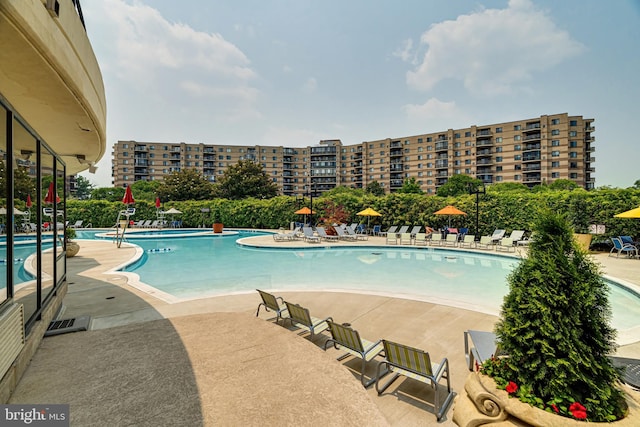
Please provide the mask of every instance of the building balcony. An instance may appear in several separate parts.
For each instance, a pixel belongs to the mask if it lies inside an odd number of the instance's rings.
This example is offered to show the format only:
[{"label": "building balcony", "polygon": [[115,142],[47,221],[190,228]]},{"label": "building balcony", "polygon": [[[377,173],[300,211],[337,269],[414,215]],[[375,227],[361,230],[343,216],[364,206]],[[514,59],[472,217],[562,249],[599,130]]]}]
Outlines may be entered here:
[{"label": "building balcony", "polygon": [[436,168],[447,168],[448,166],[448,160],[436,160],[435,165]]},{"label": "building balcony", "polygon": [[491,165],[493,164],[493,160],[490,158],[484,158],[476,161],[476,165]]},{"label": "building balcony", "polygon": [[541,157],[539,153],[530,155],[525,155],[522,157],[522,161],[525,162],[536,161],[540,161]]},{"label": "building balcony", "polygon": [[484,149],[480,150],[477,150],[476,155],[479,156],[489,156],[492,154],[492,150],[490,149]]},{"label": "building balcony", "polygon": [[537,130],[541,128],[541,126],[539,122],[535,122],[537,123],[530,123],[526,124],[524,131],[526,132],[528,131]]},{"label": "building balcony", "polygon": [[445,142],[437,142],[435,145],[435,150],[438,151],[448,150],[449,147],[448,142],[444,141]]},{"label": "building balcony", "polygon": [[525,135],[522,139],[526,141],[531,140],[540,140],[541,138],[541,134],[539,133],[535,133],[533,134]]},{"label": "building balcony", "polygon": [[[0,1],[0,38],[3,44],[0,52],[3,74],[0,80],[0,92],[44,141],[65,160],[68,175],[89,169],[89,163],[97,163],[106,152],[106,102],[104,86],[100,69],[85,30],[84,24],[71,1],[59,1],[59,15],[53,11],[49,12],[42,1],[13,1]],[[13,148],[16,153],[33,148],[17,137]]]},{"label": "building balcony", "polygon": [[493,144],[493,143],[492,139],[488,138],[490,139],[481,139],[477,140],[476,145],[478,147],[488,146],[492,146]]},{"label": "building balcony", "polygon": [[540,150],[541,146],[540,142],[535,144],[525,144],[523,147],[523,151],[529,151],[536,150]]}]

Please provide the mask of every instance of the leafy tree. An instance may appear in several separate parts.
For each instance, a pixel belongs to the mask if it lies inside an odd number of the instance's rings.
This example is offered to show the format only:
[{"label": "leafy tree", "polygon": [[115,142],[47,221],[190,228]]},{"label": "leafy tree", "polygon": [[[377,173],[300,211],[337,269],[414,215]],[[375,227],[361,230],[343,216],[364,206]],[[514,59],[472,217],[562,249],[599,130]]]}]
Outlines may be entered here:
[{"label": "leafy tree", "polygon": [[638,180],[636,180],[631,188],[640,189],[640,179]]},{"label": "leafy tree", "polygon": [[338,186],[322,193],[322,197],[329,197],[348,194],[348,195],[361,196],[365,193],[362,189],[358,189],[345,186]]},{"label": "leafy tree", "polygon": [[457,174],[448,178],[448,181],[442,186],[438,188],[437,195],[443,197],[456,196],[469,193],[469,185],[472,185],[474,189],[482,186],[482,181],[467,175],[461,174]]},{"label": "leafy tree", "polygon": [[[17,167],[14,171],[14,195],[15,199],[26,200],[27,195],[31,195],[32,199],[34,199],[36,194],[36,186],[35,179],[29,177],[28,168],[24,167]],[[5,162],[0,160],[0,190],[1,192],[0,197],[6,198],[5,190],[6,188],[6,177]]]},{"label": "leafy tree", "polygon": [[113,202],[120,201],[123,199],[125,191],[124,187],[99,187],[101,188],[96,188],[91,191],[91,200],[101,200]]},{"label": "leafy tree", "polygon": [[549,189],[554,190],[573,190],[581,187],[575,182],[571,180],[567,179],[559,179],[552,182],[552,183],[548,185]]},{"label": "leafy tree", "polygon": [[216,192],[219,197],[230,199],[241,199],[249,197],[253,197],[258,199],[275,197],[278,193],[278,187],[270,178],[263,168],[261,164],[248,160],[241,160],[235,165],[228,167],[216,185]]},{"label": "leafy tree", "polygon": [[165,177],[156,190],[158,197],[165,201],[206,200],[213,198],[214,189],[212,184],[200,173],[194,169],[181,169],[183,170],[173,172]]},{"label": "leafy tree", "polygon": [[609,290],[601,277],[597,264],[576,244],[569,222],[561,215],[548,211],[541,214],[534,227],[535,238],[530,245],[529,257],[524,258],[508,278],[510,290],[504,301],[496,331],[502,351],[510,356],[503,359],[491,359],[483,365],[483,372],[490,372],[500,387],[511,381],[519,386],[518,397],[540,407],[557,406],[562,414],[572,416],[566,408],[576,402],[584,406],[589,421],[612,421],[623,416],[624,402],[621,391],[616,386],[619,374],[608,357],[615,349],[615,331],[609,325],[611,311],[607,296]]},{"label": "leafy tree", "polygon": [[163,182],[155,180],[153,181],[147,181],[141,180],[134,182],[131,186],[131,188],[136,200],[142,200],[151,201],[155,202],[157,195],[157,189]]},{"label": "leafy tree", "polygon": [[511,182],[503,182],[494,184],[488,187],[490,191],[497,192],[530,192],[529,187],[521,183]]},{"label": "leafy tree", "polygon": [[410,194],[423,194],[423,192],[420,187],[415,178],[416,177],[410,177],[412,178],[405,179],[403,183],[403,185],[400,190],[396,191],[399,193]]},{"label": "leafy tree", "polygon": [[94,190],[94,185],[86,178],[80,175],[76,175],[76,186],[75,197],[80,200],[85,200],[90,198],[93,188]]},{"label": "leafy tree", "polygon": [[373,181],[368,184],[366,188],[366,192],[372,195],[377,196],[384,196],[385,194],[384,188],[381,185],[378,181]]}]

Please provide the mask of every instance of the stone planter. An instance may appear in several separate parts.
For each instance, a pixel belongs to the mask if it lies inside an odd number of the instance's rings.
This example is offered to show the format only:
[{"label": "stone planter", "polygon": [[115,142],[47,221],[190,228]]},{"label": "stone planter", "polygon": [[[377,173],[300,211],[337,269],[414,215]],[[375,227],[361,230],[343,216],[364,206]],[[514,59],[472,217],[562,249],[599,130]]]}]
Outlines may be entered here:
[{"label": "stone planter", "polygon": [[575,239],[580,246],[580,247],[586,251],[589,251],[590,246],[592,239],[593,236],[590,234],[579,234],[577,233],[573,235]]},{"label": "stone planter", "polygon": [[213,223],[213,232],[216,233],[222,233],[223,231],[223,227],[224,227],[222,223]]},{"label": "stone planter", "polygon": [[80,247],[78,243],[73,241],[68,241],[66,244],[66,254],[67,258],[72,257],[74,257],[79,251]]},{"label": "stone planter", "polygon": [[[509,425],[524,425],[558,427],[573,427],[584,426],[585,422],[561,416],[545,411],[522,402],[516,398],[510,397],[506,391],[498,389],[493,379],[478,373],[472,373],[468,377],[463,391],[456,397],[452,420],[460,427],[473,427],[488,424]],[[629,412],[624,419],[611,423],[588,423],[592,424],[630,427],[640,425],[640,396],[623,385],[623,389],[626,393]]]}]

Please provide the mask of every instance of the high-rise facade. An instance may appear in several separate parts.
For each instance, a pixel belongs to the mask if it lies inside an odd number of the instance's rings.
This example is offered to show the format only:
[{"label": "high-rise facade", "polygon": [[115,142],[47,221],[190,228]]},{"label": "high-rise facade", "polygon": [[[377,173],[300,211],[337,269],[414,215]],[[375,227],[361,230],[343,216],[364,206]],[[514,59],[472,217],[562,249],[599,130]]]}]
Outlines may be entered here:
[{"label": "high-rise facade", "polygon": [[375,180],[388,192],[398,191],[406,179],[413,178],[427,194],[433,194],[453,175],[464,174],[480,179],[486,184],[505,182],[518,182],[531,187],[561,179],[569,179],[585,189],[595,188],[593,120],[563,113],[509,122],[455,129],[419,135],[368,141],[353,145],[342,145],[341,140],[326,140],[310,147],[250,146],[120,141],[114,146],[113,167],[114,186],[125,186],[139,180],[158,180],[168,173],[185,168],[196,169],[213,182],[230,166],[241,160],[249,159],[260,163],[285,195],[307,194],[312,190],[316,195],[340,185],[356,188],[364,188]]}]

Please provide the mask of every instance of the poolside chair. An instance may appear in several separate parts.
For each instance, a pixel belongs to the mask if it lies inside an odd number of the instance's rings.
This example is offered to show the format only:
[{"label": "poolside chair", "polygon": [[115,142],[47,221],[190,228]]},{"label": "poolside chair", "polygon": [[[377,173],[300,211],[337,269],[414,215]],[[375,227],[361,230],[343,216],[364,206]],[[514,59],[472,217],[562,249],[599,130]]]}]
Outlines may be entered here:
[{"label": "poolside chair", "polygon": [[457,234],[449,233],[451,234],[447,234],[446,238],[443,242],[445,246],[450,246],[454,247],[457,246],[458,240],[458,236]]},{"label": "poolside chair", "polygon": [[476,245],[477,248],[485,249],[489,249],[494,246],[494,244],[491,236],[481,236],[480,240]]},{"label": "poolside chair", "polygon": [[326,229],[323,227],[316,227],[316,231],[318,235],[321,240],[330,241],[337,241],[339,240],[339,236],[335,235],[330,235],[326,233]]},{"label": "poolside chair", "polygon": [[286,233],[276,233],[272,234],[274,241],[290,241],[294,240],[298,238],[297,234],[297,230],[293,230]]},{"label": "poolside chair", "polygon": [[441,246],[443,243],[443,241],[441,233],[437,231],[435,231],[431,234],[430,243],[430,244],[435,245]]},{"label": "poolside chair", "polygon": [[[429,354],[421,350],[404,345],[389,341],[383,339],[383,345],[385,353],[385,360],[378,364],[378,368],[375,385],[378,395],[382,394],[388,387],[392,383],[401,375],[430,385],[434,393],[434,412],[438,421],[443,417],[454,396],[450,383],[449,363],[447,358],[443,358],[439,364],[431,363]],[[440,403],[440,382],[442,378],[446,379],[446,397],[442,403]],[[386,368],[388,372],[395,373],[391,379],[387,381],[384,385],[380,386],[380,380],[385,374],[382,368]]]},{"label": "poolside chair", "polygon": [[386,244],[389,245],[393,245],[397,244],[397,234],[395,233],[387,233],[386,236]]},{"label": "poolside chair", "polygon": [[303,240],[307,242],[314,243],[320,243],[321,239],[320,237],[314,235],[314,230],[310,227],[305,226],[302,230],[303,230]]},{"label": "poolside chair", "polygon": [[465,234],[462,241],[459,242],[459,247],[461,247],[476,248],[475,235],[473,235]]},{"label": "poolside chair", "polygon": [[519,241],[523,239],[525,232],[524,230],[514,230],[510,233],[509,238],[512,239],[513,245],[517,245]]},{"label": "poolside chair", "polygon": [[370,361],[380,354],[383,350],[382,339],[376,342],[372,342],[361,338],[358,332],[345,324],[339,324],[329,320],[328,323],[330,332],[332,337],[325,342],[324,347],[325,352],[330,345],[337,349],[346,351],[346,353],[336,359],[340,362],[350,356],[354,356],[362,359],[360,378],[362,384],[365,388],[370,386],[377,380],[374,375],[370,380],[366,381],[365,374],[366,363]]},{"label": "poolside chair", "polygon": [[[609,256],[616,250],[616,257],[619,257],[620,253],[623,253],[630,257],[633,256],[638,257],[638,248],[631,244],[624,244],[620,238],[616,237],[612,237],[611,240],[614,246],[610,251]],[[636,255],[631,255],[634,254]]]},{"label": "poolside chair", "polygon": [[426,246],[428,242],[426,233],[416,233],[414,241],[414,244],[417,246]]},{"label": "poolside chair", "polygon": [[502,229],[496,229],[490,237],[491,238],[491,242],[494,244],[498,243],[504,236],[506,232],[506,230]]},{"label": "poolside chair", "polygon": [[335,226],[334,228],[336,232],[338,235],[339,239],[344,240],[348,240],[355,241],[357,236],[349,234],[345,231],[346,227],[340,226]]},{"label": "poolside chair", "polygon": [[386,231],[381,231],[380,234],[382,236],[386,236],[389,234],[395,234],[397,229],[398,229],[398,226],[394,225],[395,226],[390,226],[388,230]]},{"label": "poolside chair", "polygon": [[379,225],[374,225],[374,227],[370,230],[371,235],[375,236],[379,236],[381,232],[381,226]]},{"label": "poolside chair", "polygon": [[510,237],[506,238],[502,238],[496,246],[496,248],[495,246],[496,251],[504,251],[508,252],[513,251],[515,252],[515,248],[513,239]]},{"label": "poolside chair", "polygon": [[275,296],[271,294],[258,289],[256,289],[259,293],[261,297],[262,301],[258,306],[256,313],[256,318],[258,315],[261,307],[264,306],[266,311],[273,310],[276,314],[276,323],[278,323],[280,319],[285,319],[288,315],[288,311],[283,299],[283,298]]},{"label": "poolside chair", "polygon": [[357,232],[354,228],[350,226],[347,226],[343,228],[343,229],[347,235],[352,237],[356,240],[368,240],[368,235],[366,234]]},{"label": "poolside chair", "polygon": [[82,228],[83,222],[83,220],[78,220],[73,224],[68,226],[71,228],[75,229]]},{"label": "poolside chair", "polygon": [[333,318],[329,317],[323,319],[317,318],[311,316],[308,309],[296,304],[285,302],[289,315],[289,319],[292,325],[310,333],[310,339],[313,340],[314,336],[328,329],[329,327],[327,322]]},{"label": "poolside chair", "polygon": [[413,240],[410,233],[406,232],[405,233],[401,233],[400,238],[400,244],[403,245],[411,245]]},{"label": "poolside chair", "polygon": [[404,233],[408,232],[409,228],[409,226],[408,225],[404,225],[400,227],[400,228],[396,233],[398,237],[403,233]]},{"label": "poolside chair", "polygon": [[416,234],[420,232],[421,232],[422,226],[420,225],[418,226],[413,226],[410,232],[412,238],[415,238]]}]

